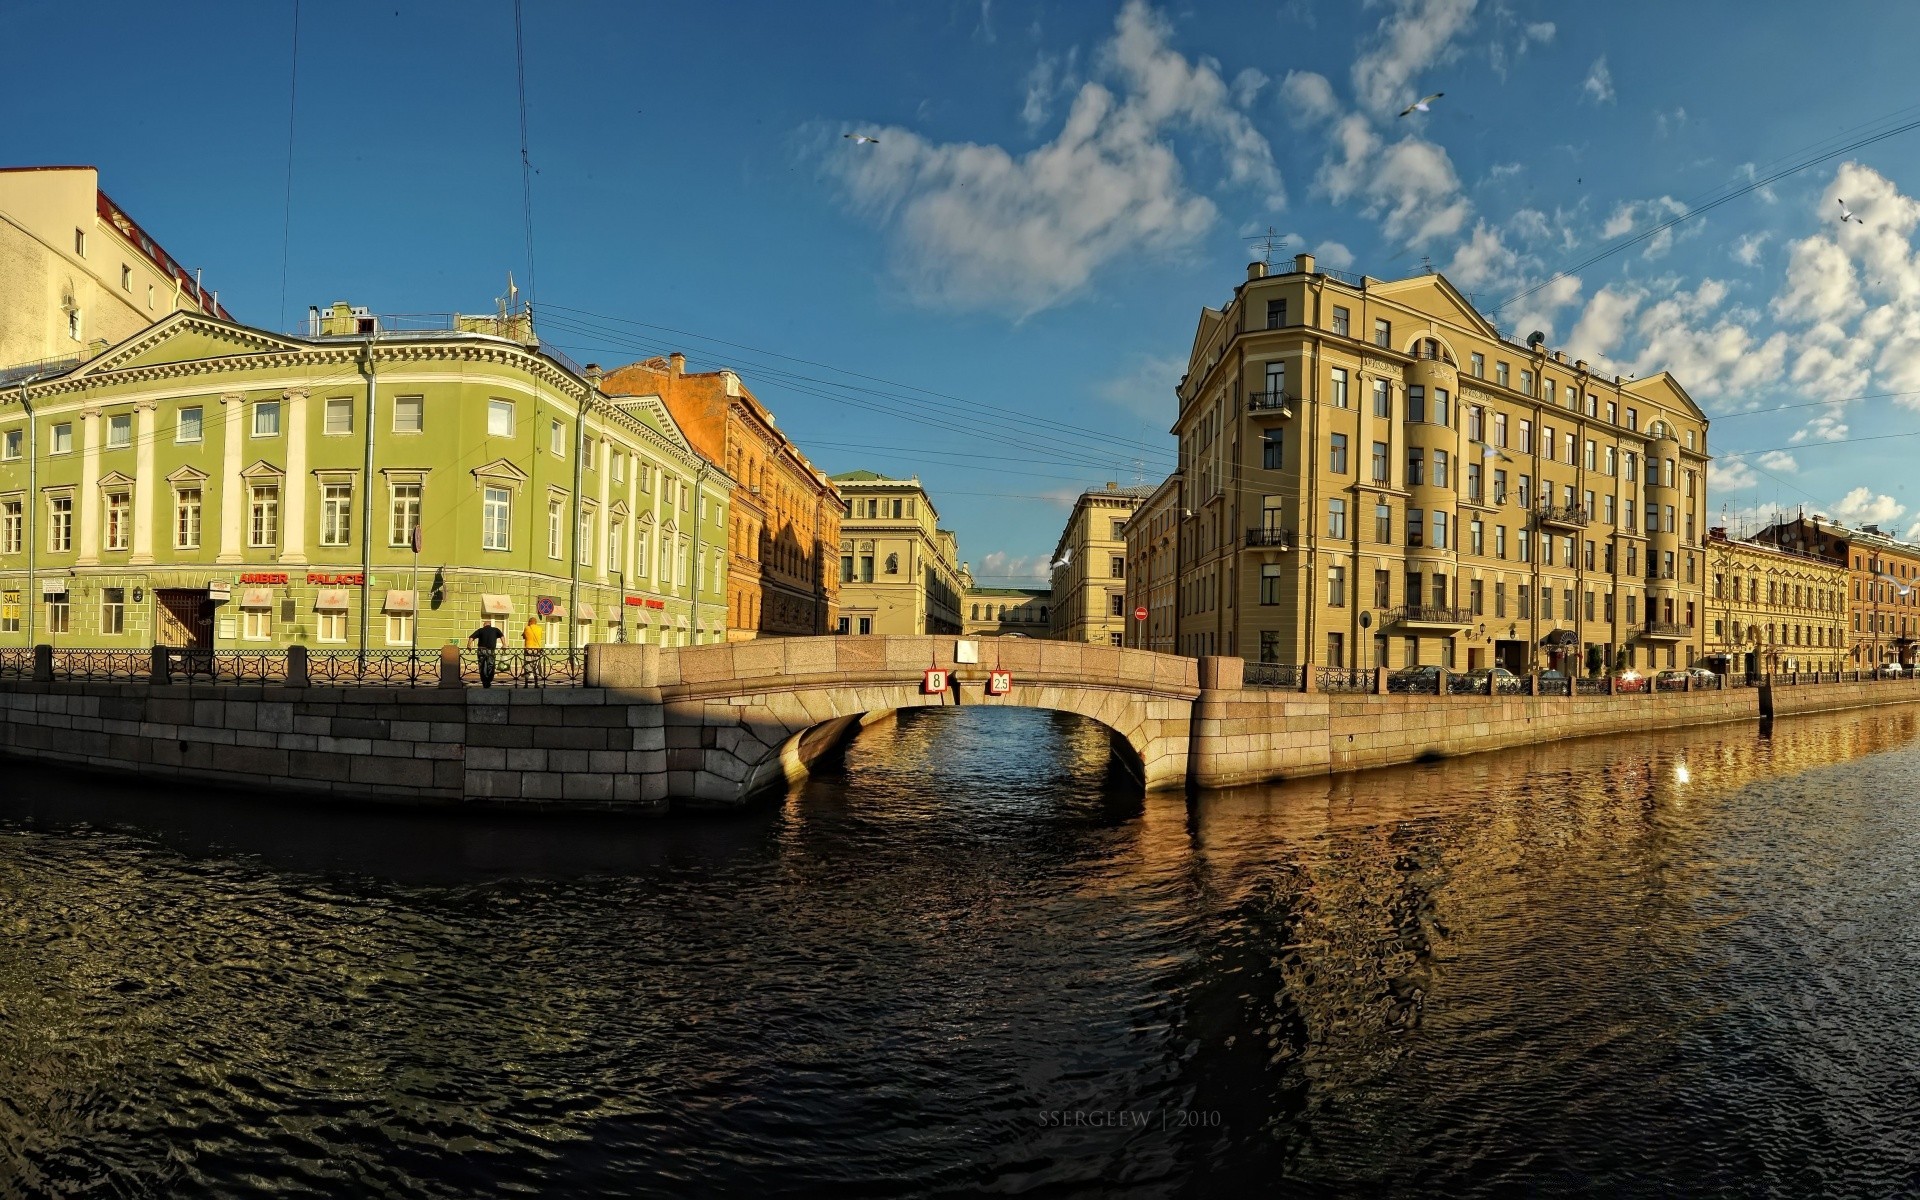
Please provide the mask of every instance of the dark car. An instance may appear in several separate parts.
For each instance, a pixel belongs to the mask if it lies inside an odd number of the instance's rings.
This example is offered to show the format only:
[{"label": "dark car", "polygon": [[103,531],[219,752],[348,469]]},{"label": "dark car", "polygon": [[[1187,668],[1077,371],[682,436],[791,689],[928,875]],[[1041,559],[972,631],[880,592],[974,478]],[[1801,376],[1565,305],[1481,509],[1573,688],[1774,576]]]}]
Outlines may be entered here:
[{"label": "dark car", "polygon": [[1388,691],[1392,693],[1437,693],[1439,689],[1440,667],[1424,665],[1405,667],[1388,675]]},{"label": "dark car", "polygon": [[1471,681],[1471,691],[1476,694],[1492,694],[1517,690],[1521,679],[1505,667],[1484,668],[1470,672],[1467,677]]}]

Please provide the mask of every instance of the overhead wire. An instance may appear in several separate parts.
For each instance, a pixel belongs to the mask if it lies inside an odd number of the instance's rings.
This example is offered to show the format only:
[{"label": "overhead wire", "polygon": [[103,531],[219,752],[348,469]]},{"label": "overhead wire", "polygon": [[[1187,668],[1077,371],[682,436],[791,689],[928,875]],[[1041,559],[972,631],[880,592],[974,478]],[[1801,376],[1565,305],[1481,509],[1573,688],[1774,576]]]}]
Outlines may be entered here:
[{"label": "overhead wire", "polygon": [[280,325],[286,326],[290,252],[291,213],[295,136],[295,122],[297,110],[297,74],[299,58],[300,16],[300,0],[294,0],[293,10],[288,129],[283,216],[283,245],[282,284],[280,302]]},{"label": "overhead wire", "polygon": [[527,289],[528,307],[532,308],[536,300],[537,284],[534,248],[534,228],[531,199],[531,184],[532,170],[530,164],[522,4],[522,0],[514,0],[513,10],[514,20],[516,71],[523,193],[523,211],[528,283]]}]

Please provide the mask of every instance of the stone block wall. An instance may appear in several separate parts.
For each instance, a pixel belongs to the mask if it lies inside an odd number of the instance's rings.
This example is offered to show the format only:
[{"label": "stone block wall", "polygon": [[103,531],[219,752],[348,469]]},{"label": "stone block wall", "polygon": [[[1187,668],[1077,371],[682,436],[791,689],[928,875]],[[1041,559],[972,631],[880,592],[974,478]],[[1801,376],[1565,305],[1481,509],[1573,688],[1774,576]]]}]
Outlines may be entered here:
[{"label": "stone block wall", "polygon": [[1888,704],[1920,702],[1920,678],[1907,677],[1844,683],[1794,684],[1777,679],[1765,688],[1770,704],[1770,715],[1777,717]]}]

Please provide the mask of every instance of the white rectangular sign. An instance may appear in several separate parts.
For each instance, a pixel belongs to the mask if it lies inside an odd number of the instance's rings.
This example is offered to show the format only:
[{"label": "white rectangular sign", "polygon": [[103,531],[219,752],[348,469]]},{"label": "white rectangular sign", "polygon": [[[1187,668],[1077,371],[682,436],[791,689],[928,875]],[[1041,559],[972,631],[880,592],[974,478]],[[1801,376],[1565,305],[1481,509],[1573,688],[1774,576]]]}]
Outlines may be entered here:
[{"label": "white rectangular sign", "polygon": [[954,655],[956,664],[977,664],[979,660],[979,650],[977,641],[957,641]]}]

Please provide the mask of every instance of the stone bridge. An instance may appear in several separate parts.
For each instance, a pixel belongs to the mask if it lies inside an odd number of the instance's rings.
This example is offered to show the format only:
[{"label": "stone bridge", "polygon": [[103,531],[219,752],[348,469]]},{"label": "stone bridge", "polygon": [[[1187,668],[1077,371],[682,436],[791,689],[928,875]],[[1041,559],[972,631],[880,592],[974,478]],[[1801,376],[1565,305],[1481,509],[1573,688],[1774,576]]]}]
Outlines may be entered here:
[{"label": "stone bridge", "polygon": [[[1021,638],[988,638],[968,643],[951,636],[795,637],[681,648],[626,645],[590,646],[585,685],[606,691],[608,698],[654,706],[663,731],[667,796],[726,804],[805,775],[807,764],[856,727],[863,716],[916,707],[987,705],[1049,709],[1079,714],[1106,726],[1146,790],[1182,789],[1187,783],[1194,700],[1200,694],[1200,667],[1195,659],[1138,650]],[[945,693],[928,693],[923,676],[932,667],[951,673]],[[988,695],[989,672],[1008,672],[1011,686],[1001,695]],[[977,646],[979,663],[956,662],[960,646]]]}]

